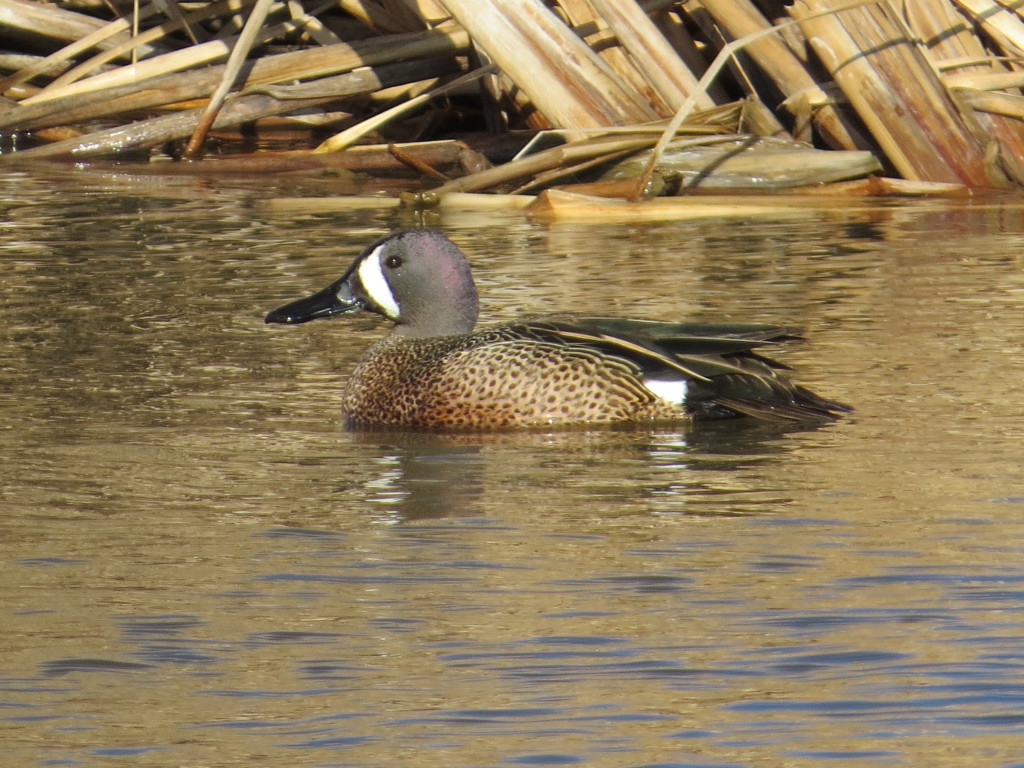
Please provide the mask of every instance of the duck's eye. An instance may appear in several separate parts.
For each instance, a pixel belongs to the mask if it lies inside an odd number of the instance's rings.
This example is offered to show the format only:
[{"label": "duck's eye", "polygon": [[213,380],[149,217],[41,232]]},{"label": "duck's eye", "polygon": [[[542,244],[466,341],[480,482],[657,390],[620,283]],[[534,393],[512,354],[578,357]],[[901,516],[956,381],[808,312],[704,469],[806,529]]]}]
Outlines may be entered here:
[{"label": "duck's eye", "polygon": [[402,258],[396,255],[392,255],[385,259],[384,263],[388,268],[395,269],[402,266],[403,262]]}]

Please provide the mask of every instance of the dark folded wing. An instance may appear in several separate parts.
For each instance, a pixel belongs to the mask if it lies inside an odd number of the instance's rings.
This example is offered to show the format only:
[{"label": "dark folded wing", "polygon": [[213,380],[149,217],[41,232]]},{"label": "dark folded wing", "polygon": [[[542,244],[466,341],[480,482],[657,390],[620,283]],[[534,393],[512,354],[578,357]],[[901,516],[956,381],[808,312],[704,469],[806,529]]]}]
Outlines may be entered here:
[{"label": "dark folded wing", "polygon": [[785,378],[778,371],[788,367],[755,351],[801,337],[799,328],[761,325],[675,323],[604,317],[573,316],[522,321],[508,328],[521,338],[534,338],[540,341],[584,346],[610,356],[629,361],[638,367],[644,377],[670,379],[683,377],[690,382],[687,401],[696,416],[717,417],[731,413],[784,422],[834,419],[840,413],[852,410],[849,406],[823,398]]}]

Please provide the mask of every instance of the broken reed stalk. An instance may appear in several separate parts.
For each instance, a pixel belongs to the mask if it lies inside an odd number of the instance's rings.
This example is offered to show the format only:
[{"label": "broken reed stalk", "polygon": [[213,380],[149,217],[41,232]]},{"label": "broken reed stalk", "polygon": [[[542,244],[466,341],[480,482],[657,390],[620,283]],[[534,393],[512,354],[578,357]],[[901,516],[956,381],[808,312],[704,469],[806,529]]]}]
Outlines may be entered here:
[{"label": "broken reed stalk", "polygon": [[673,111],[663,100],[660,95],[645,79],[631,57],[616,39],[614,34],[599,16],[589,0],[559,0],[558,8],[572,28],[627,87],[646,97],[654,110],[660,115],[668,115]]},{"label": "broken reed stalk", "polygon": [[[432,97],[451,89],[465,81],[477,78],[494,70],[494,66],[489,65],[450,84],[415,98],[404,104],[398,105],[343,132],[323,143],[313,151],[322,152],[338,151],[350,145],[367,133],[419,105]],[[662,42],[664,50],[659,51],[658,65],[669,71],[662,82],[666,91],[676,95],[672,100],[676,102],[681,98],[678,94],[680,88],[688,88],[688,92],[697,92],[695,81],[690,83],[693,79],[656,28],[651,24],[651,34]],[[643,24],[626,12],[614,17],[619,23],[620,28],[628,24],[639,27]],[[568,34],[571,39],[581,42],[575,33],[556,19],[558,34]],[[637,35],[633,35],[635,45],[632,51],[641,58],[649,51],[642,49]],[[701,92],[697,102],[710,108],[713,104],[706,94]],[[637,13],[650,24],[649,20],[637,8]],[[505,43],[511,46],[514,40],[506,38]],[[657,48],[654,42],[649,41],[648,46]],[[488,28],[488,33],[495,34],[494,28]],[[604,0],[611,8],[615,3]],[[581,50],[591,50],[585,44]],[[593,58],[592,62],[600,63],[599,59]],[[492,49],[488,47],[487,52],[489,57]]]},{"label": "broken reed stalk", "polygon": [[477,0],[443,0],[443,4],[466,30],[474,41],[515,85],[527,95],[539,111],[555,125],[572,128],[583,128],[646,122],[659,117],[648,104],[622,82],[583,40],[538,0],[492,0],[484,4]]},{"label": "broken reed stalk", "polygon": [[[818,87],[806,67],[778,35],[773,34],[751,37],[761,31],[775,29],[750,0],[702,0],[702,7],[733,40],[747,40],[742,51],[750,56],[788,99],[795,99],[788,104],[807,103],[798,96]],[[834,149],[852,150],[864,145],[855,139],[841,113],[829,104],[813,110],[806,106],[806,118],[813,122],[827,144]],[[798,123],[803,116],[796,114]]]},{"label": "broken reed stalk", "polygon": [[[662,35],[632,0],[587,0],[595,7],[594,30],[604,23],[618,36],[626,68],[616,71],[538,0],[444,0],[454,15],[470,27],[475,40],[519,87],[528,91],[537,107],[562,125],[623,125],[647,121],[670,104],[675,113],[638,182],[636,200],[668,143],[694,108],[710,101],[708,90],[730,57],[742,48],[793,102],[820,90],[797,57],[773,35],[785,27],[798,23],[894,166],[907,178],[953,180],[977,187],[1006,183],[983,146],[990,136],[1001,144],[1004,167],[1019,183],[1024,177],[1024,133],[1015,119],[971,112],[968,104],[1007,116],[1021,113],[1013,95],[966,92],[960,103],[945,88],[955,82],[978,88],[981,78],[1019,75],[962,69],[944,85],[901,19],[879,0],[861,0],[836,8],[833,0],[801,0],[789,11],[795,20],[774,26],[747,0],[702,0],[707,13],[734,39],[723,48],[703,77],[696,82]],[[219,99],[237,77],[226,67],[190,72],[173,81],[160,78],[86,95],[85,90],[167,66],[168,58],[157,56],[137,66],[71,82],[111,57],[153,41],[184,22],[178,20],[128,40],[121,22],[87,24],[89,41],[108,51],[64,74],[35,97],[0,113],[0,127],[41,128],[206,96],[220,83]],[[449,28],[420,34],[402,54],[394,53],[405,43],[388,37],[264,57],[253,62],[242,101],[232,107],[231,114],[275,114],[331,98],[312,91],[257,85],[332,74],[363,64],[393,61],[395,55],[448,55],[469,45],[466,30]],[[1024,21],[992,0],[906,0],[907,15],[932,20],[920,26],[946,58],[985,60],[988,52],[969,30],[964,34],[966,50],[953,52],[950,33],[962,14],[984,26],[1009,55],[1024,52]],[[153,137],[175,133],[165,123],[147,122],[57,146],[78,155],[97,137],[99,151],[158,143]],[[859,142],[833,109],[816,110],[814,121],[831,146],[856,146]],[[200,48],[214,58],[226,55],[226,45],[217,41],[177,52],[176,67],[195,66]],[[413,105],[406,104],[376,118],[317,151],[332,150]],[[224,0],[189,14],[187,20],[234,11],[255,0]],[[83,39],[42,60],[48,64],[66,60],[86,47]],[[25,81],[43,62],[1,80],[0,86]],[[0,12],[32,5],[21,0],[0,0]],[[391,16],[394,28],[408,28],[416,18]],[[419,0],[421,18],[444,13]],[[563,5],[583,8],[583,1],[562,0]],[[362,7],[361,0],[344,0],[346,7]],[[244,30],[256,30],[255,11]],[[78,102],[60,94],[81,91]],[[271,0],[258,0],[267,9]]]},{"label": "broken reed stalk", "polygon": [[[130,29],[130,22],[122,17],[109,22],[102,27],[69,44],[55,52],[0,80],[0,95],[14,86],[25,82],[38,75],[52,70],[59,65],[63,65],[72,58],[92,48],[99,46],[113,36]],[[153,13],[155,8],[154,4],[149,4],[140,11],[140,15],[147,16]]]},{"label": "broken reed stalk", "polygon": [[[96,67],[107,55],[102,53],[60,77],[26,102],[32,103],[61,96],[120,85],[190,68],[196,69],[203,64],[220,60],[230,55],[233,41],[238,38],[229,38],[224,40],[212,40],[186,48],[152,57],[140,62],[97,74],[82,80],[75,79]],[[298,26],[295,22],[287,21],[257,29],[260,43],[269,42],[281,36],[294,32]]]},{"label": "broken reed stalk", "polygon": [[[981,146],[927,60],[880,0],[861,0],[839,7],[826,7],[831,0],[800,0],[789,8],[796,20],[758,31],[725,44],[698,85],[707,89],[733,53],[758,39],[798,23],[820,57],[898,171],[907,179],[961,183],[971,186],[1006,186],[1006,178],[986,159]],[[663,152],[694,105],[690,96],[670,122],[638,179],[631,201],[639,201]],[[845,26],[836,16],[841,13],[845,14]]]},{"label": "broken reed stalk", "polygon": [[430,90],[404,102],[398,104],[368,119],[361,121],[356,125],[327,139],[314,149],[314,153],[324,153],[341,151],[357,141],[368,133],[381,127],[399,116],[428,102],[429,100],[496,71],[495,65],[490,64],[460,76],[445,84]]},{"label": "broken reed stalk", "polygon": [[[324,104],[346,97],[374,92],[383,88],[415,81],[419,78],[440,76],[447,73],[454,65],[448,61],[413,61],[387,65],[374,69],[366,68],[307,84],[292,86],[267,86],[249,91],[227,102],[212,125],[217,129],[254,121],[260,118]],[[202,109],[193,109],[158,117],[7,155],[0,155],[0,162],[24,159],[45,159],[58,157],[87,158],[100,157],[130,150],[148,148],[189,136],[198,124]]]},{"label": "broken reed stalk", "polygon": [[[643,171],[638,177],[634,191],[629,198],[632,203],[641,199],[650,185],[651,177],[667,146],[675,137],[680,127],[693,110],[699,93],[705,93],[736,51],[757,40],[769,35],[778,33],[782,28],[798,23],[793,21],[754,31],[739,39],[728,42],[717,55],[698,83],[698,90],[690,94],[667,125],[652,152],[648,162]],[[857,0],[850,5],[825,13],[835,13],[845,9],[880,1],[878,0]]]},{"label": "broken reed stalk", "polygon": [[[958,89],[958,95],[975,110],[981,113],[978,118],[1004,116],[1019,121],[1024,119],[1024,98],[1018,95],[991,92],[967,88]],[[1003,157],[1004,162],[1009,158]]]},{"label": "broken reed stalk", "polygon": [[[1016,58],[1024,57],[1024,24],[1019,17],[1005,6],[988,0],[955,0],[956,4],[966,16],[970,18],[990,35],[1008,56]],[[1019,4],[1006,4],[1012,7],[1019,7]]]},{"label": "broken reed stalk", "polygon": [[585,161],[600,156],[610,156],[651,146],[656,141],[653,135],[638,136],[606,136],[595,139],[575,142],[539,152],[535,154],[453,180],[424,194],[439,198],[450,192],[475,192],[566,165]]},{"label": "broken reed stalk", "polygon": [[259,32],[263,25],[272,4],[276,0],[257,0],[238,38],[226,63],[221,81],[211,96],[184,151],[184,158],[191,159],[196,157],[208,133],[230,90],[237,80]]},{"label": "broken reed stalk", "polygon": [[[245,87],[252,88],[285,81],[309,79],[332,75],[362,66],[379,66],[399,61],[435,57],[449,57],[465,51],[469,41],[465,31],[457,27],[416,33],[409,33],[266,56],[255,61],[245,80]],[[107,89],[14,106],[0,113],[0,130],[34,130],[145,109],[208,96],[222,79],[223,65],[194,72],[176,73]]]},{"label": "broken reed stalk", "polygon": [[[972,29],[949,0],[903,0],[904,12],[910,26],[922,39],[926,56],[942,74],[942,81],[958,102],[971,108],[986,137],[982,142],[993,140],[998,145],[1000,166],[1019,184],[1024,184],[1024,125],[1020,122],[1024,108],[1024,98],[1015,94],[984,94],[984,79],[993,75],[1005,75],[1009,72],[1007,64],[991,57]],[[1024,85],[1024,73],[1017,72],[1020,84]]]},{"label": "broken reed stalk", "polygon": [[[107,23],[91,16],[39,3],[20,0],[0,0],[0,13],[5,29],[5,37],[9,37],[14,30],[36,35],[40,35],[64,42],[74,42],[102,29]],[[115,45],[129,35],[126,31],[120,31],[111,37],[98,43],[99,47],[109,47]]]},{"label": "broken reed stalk", "polygon": [[[209,18],[216,18],[226,13],[233,15],[253,4],[254,0],[222,0],[194,10],[180,19],[167,21],[135,35],[128,40],[108,50],[103,50],[85,61],[69,70],[48,84],[39,95],[40,99],[52,97],[55,92],[59,94],[61,89],[85,77],[113,59],[135,52],[142,46],[176,31]],[[195,53],[198,45],[203,45],[207,49],[226,45],[226,41],[212,41],[213,45],[207,43],[194,45],[188,49],[191,60],[195,61]],[[133,60],[132,65],[135,69],[130,70],[135,79],[146,76],[143,70],[138,69],[138,63]],[[163,55],[171,56],[176,54],[168,53]]]},{"label": "broken reed stalk", "polygon": [[654,88],[673,113],[678,110],[686,96],[696,92],[698,96],[696,103],[697,108],[708,109],[715,105],[707,93],[697,89],[697,79],[685,65],[662,33],[634,0],[589,0],[599,15],[603,18],[622,46],[630,55],[646,81]]},{"label": "broken reed stalk", "polygon": [[798,0],[789,11],[801,21],[801,26],[811,45],[898,172],[906,179],[962,183],[972,187],[1006,186],[1005,176],[986,158],[984,148],[966,121],[972,117],[963,115],[907,30],[887,5],[875,4],[846,10],[841,20],[835,14],[821,12],[829,0]]},{"label": "broken reed stalk", "polygon": [[543,221],[570,220],[614,222],[619,221],[657,221],[664,220],[679,221],[710,218],[734,217],[746,220],[765,218],[773,220],[801,218],[820,215],[821,210],[835,209],[835,200],[831,198],[824,202],[813,198],[792,198],[788,196],[759,197],[755,196],[714,196],[698,202],[691,198],[668,197],[649,200],[639,207],[625,200],[595,196],[557,189],[549,189],[541,192],[527,210],[529,216]]}]

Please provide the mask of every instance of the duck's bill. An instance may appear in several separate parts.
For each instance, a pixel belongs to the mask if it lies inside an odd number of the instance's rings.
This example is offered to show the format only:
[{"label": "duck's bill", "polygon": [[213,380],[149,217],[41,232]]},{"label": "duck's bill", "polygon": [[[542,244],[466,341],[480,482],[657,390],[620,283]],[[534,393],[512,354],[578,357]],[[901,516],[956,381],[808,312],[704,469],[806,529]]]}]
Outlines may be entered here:
[{"label": "duck's bill", "polygon": [[363,302],[351,295],[346,283],[339,281],[310,296],[294,301],[269,312],[264,319],[266,323],[298,324],[321,318],[358,311],[363,308]]}]

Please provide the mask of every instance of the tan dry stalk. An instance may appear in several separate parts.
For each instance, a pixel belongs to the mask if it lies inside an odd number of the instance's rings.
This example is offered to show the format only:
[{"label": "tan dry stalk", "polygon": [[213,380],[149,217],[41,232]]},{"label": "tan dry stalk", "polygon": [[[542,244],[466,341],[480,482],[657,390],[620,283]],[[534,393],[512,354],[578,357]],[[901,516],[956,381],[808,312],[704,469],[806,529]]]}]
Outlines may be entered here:
[{"label": "tan dry stalk", "polygon": [[477,211],[496,210],[513,211],[525,209],[534,202],[535,197],[530,195],[510,194],[489,194],[459,193],[448,193],[437,201],[437,209],[448,211],[455,210],[468,210]]},{"label": "tan dry stalk", "polygon": [[[683,197],[656,198],[634,203],[619,199],[600,197],[555,189],[548,189],[540,193],[535,201],[527,210],[529,217],[542,220],[596,220],[605,221],[686,220],[708,218],[737,217],[745,219],[768,218],[774,221],[780,219],[804,218],[820,215],[821,210],[835,210],[836,198],[817,200],[808,197],[788,196],[727,196]],[[861,209],[870,209],[862,204]]]},{"label": "tan dry stalk", "polygon": [[316,14],[333,6],[334,2],[328,3],[310,11],[304,8],[299,0],[287,0],[287,6],[291,18],[298,26],[302,28],[305,34],[319,45],[332,45],[342,42],[341,38],[319,20]]},{"label": "tan dry stalk", "polygon": [[580,162],[568,165],[562,165],[536,174],[527,182],[513,189],[510,193],[517,195],[548,186],[556,180],[572,174],[580,173],[605,163],[611,163],[620,159],[624,159],[635,152],[634,148],[630,147],[613,153],[599,155],[595,157],[590,157]]},{"label": "tan dry stalk", "polygon": [[293,217],[297,213],[327,213],[339,211],[368,210],[395,208],[401,204],[400,199],[393,197],[383,197],[338,195],[331,197],[289,197],[271,198],[262,203],[262,207],[272,213],[283,213]]},{"label": "tan dry stalk", "polygon": [[451,181],[426,194],[439,197],[451,192],[475,192],[556,168],[572,163],[581,162],[600,156],[607,156],[651,146],[655,140],[654,136],[614,136],[576,142],[550,149]]},{"label": "tan dry stalk", "polygon": [[801,21],[801,27],[811,44],[894,167],[907,179],[963,183],[972,187],[1006,186],[1006,178],[987,158],[980,142],[919,47],[888,5],[874,4],[844,10],[841,16],[831,12],[830,0],[800,0],[790,7],[790,13]]},{"label": "tan dry stalk", "polygon": [[388,152],[397,160],[405,166],[425,176],[446,181],[450,180],[451,177],[445,174],[440,171],[411,153],[406,152],[393,143],[387,145]]},{"label": "tan dry stalk", "polygon": [[1024,119],[1024,96],[1019,95],[985,91],[966,88],[958,91],[958,95],[974,109],[990,116],[1001,116],[1014,119],[1019,122]]},{"label": "tan dry stalk", "polygon": [[600,16],[604,19],[647,79],[674,113],[689,94],[697,92],[698,96],[696,107],[703,109],[711,108],[714,104],[708,94],[697,89],[697,79],[682,61],[658,28],[633,0],[590,0]]},{"label": "tan dry stalk", "polygon": [[[949,88],[953,89],[953,82],[957,79],[971,87],[977,87],[975,79],[1009,73],[1006,64],[992,58],[970,25],[948,0],[903,0],[903,8],[908,24],[923,40],[928,57],[936,68],[943,72],[942,81]],[[995,141],[999,148],[999,160],[1006,172],[1019,184],[1024,184],[1024,125],[1017,116],[986,109],[978,99],[966,99],[963,90],[953,90],[960,104],[965,102],[976,110],[975,117],[982,130],[981,142]],[[1024,73],[1018,72],[1020,84],[1024,84]]]},{"label": "tan dry stalk", "polygon": [[241,70],[264,23],[271,6],[275,0],[257,0],[246,22],[241,34],[237,39],[226,63],[221,81],[211,96],[185,149],[184,156],[190,159],[197,155],[208,133],[230,90],[240,76]]},{"label": "tan dry stalk", "polygon": [[[146,163],[146,173],[160,175],[179,176],[200,175],[207,176],[251,174],[259,175],[316,171],[330,169],[338,172],[336,177],[343,181],[355,179],[357,173],[374,174],[408,169],[408,160],[435,168],[474,169],[487,165],[487,160],[462,142],[448,140],[406,143],[395,145],[364,145],[343,153],[316,154],[303,150],[272,152],[256,152],[247,154],[210,157],[201,163]],[[110,164],[104,161],[95,161],[95,167],[103,168]],[[132,172],[131,165],[121,165],[122,169]],[[396,152],[402,156],[402,162],[396,156]]]},{"label": "tan dry stalk", "polygon": [[[90,16],[57,8],[51,5],[23,0],[0,0],[0,17],[7,39],[21,31],[65,42],[75,42],[105,27],[107,23]],[[121,31],[111,38],[99,43],[100,47],[108,47],[116,44],[128,36],[127,32]]]},{"label": "tan dry stalk", "polygon": [[[104,64],[129,52],[137,51],[141,46],[161,38],[185,26],[194,24],[205,19],[218,17],[226,13],[236,13],[251,5],[256,0],[222,0],[191,12],[180,20],[168,21],[136,35],[109,50],[103,51],[65,73],[50,83],[48,87],[55,90],[81,79]],[[207,47],[220,47],[207,44]],[[197,57],[191,56],[192,61]]]},{"label": "tan dry stalk", "polygon": [[[690,71],[701,74],[706,71],[709,64],[709,59],[705,57],[706,48],[698,44],[684,22],[680,11],[666,11],[654,14],[654,19],[659,28]],[[730,100],[729,94],[717,83],[713,83],[705,90],[714,103],[724,103]]]},{"label": "tan dry stalk", "polygon": [[618,41],[613,33],[597,14],[594,8],[588,0],[560,0],[558,8],[573,29],[601,59],[620,79],[624,85],[647,100],[653,110],[660,115],[669,115],[672,111],[657,92],[638,70],[632,58]]},{"label": "tan dry stalk", "polygon": [[[123,18],[119,18],[52,53],[40,59],[28,66],[0,80],[0,94],[14,86],[23,83],[39,74],[50,71],[55,67],[62,65],[79,54],[103,43],[112,36],[130,29],[132,23]],[[154,12],[155,4],[149,4],[140,11],[140,16],[147,17]]]},{"label": "tan dry stalk", "polygon": [[[637,179],[636,189],[630,199],[633,203],[641,198],[649,186],[651,177],[663,153],[693,109],[696,97],[691,94],[666,126],[658,142],[655,146],[645,170]],[[793,21],[755,31],[741,38],[731,41],[724,46],[700,80],[698,85],[701,91],[706,90],[715,79],[736,51],[751,43],[768,35],[778,33],[786,27],[799,22]],[[859,7],[880,0],[855,0],[851,4],[835,9],[826,10],[818,14],[811,14],[811,18],[833,14],[843,10]]]},{"label": "tan dry stalk", "polygon": [[[538,132],[519,150],[514,159],[518,160],[531,154],[535,145],[552,135],[558,136],[570,141],[591,137],[596,138],[604,136],[652,134],[661,135],[669,123],[667,119],[649,123],[628,126],[591,129],[551,129]],[[708,135],[726,132],[735,133],[741,121],[745,105],[742,100],[716,106],[692,115],[693,121],[677,127],[676,132],[685,134]]]},{"label": "tan dry stalk", "polygon": [[424,20],[431,27],[451,18],[450,14],[435,0],[402,0],[405,5],[419,18]]},{"label": "tan dry stalk", "polygon": [[990,0],[953,0],[963,13],[986,31],[1009,56],[1024,57],[1024,24],[1018,16],[1000,5]]},{"label": "tan dry stalk", "polygon": [[[314,78],[354,69],[359,66],[373,66],[425,57],[448,57],[465,50],[468,45],[468,37],[461,28],[449,28],[420,33],[409,33],[347,44],[309,49],[262,57],[255,62],[246,80],[246,87],[258,87],[265,84]],[[104,90],[63,97],[40,103],[23,103],[0,114],[0,128],[27,130],[69,123],[158,106],[207,96],[220,81],[223,67],[210,67],[195,72],[177,73]]]},{"label": "tan dry stalk", "polygon": [[491,64],[460,76],[448,83],[396,105],[341,132],[327,139],[314,149],[314,153],[336,152],[346,148],[370,132],[384,125],[399,116],[426,103],[431,99],[494,72],[496,68]]},{"label": "tan dry stalk", "polygon": [[582,128],[645,122],[657,118],[657,114],[617,77],[611,70],[577,35],[538,0],[444,0],[443,4],[468,32],[473,40],[530,99],[539,111],[557,126]]},{"label": "tan dry stalk", "polygon": [[[443,75],[450,62],[440,66],[432,62],[414,61],[388,65],[375,69],[365,68],[312,83],[320,92],[311,96],[308,85],[270,87],[245,93],[227,102],[215,121],[213,128],[222,128],[254,121],[260,118],[324,104],[347,96],[370,93],[389,86],[414,81],[417,77]],[[38,159],[60,157],[89,158],[114,154],[129,149],[147,148],[190,135],[198,123],[202,110],[194,109],[158,117],[88,134],[80,138],[0,156],[0,162],[34,158]]]},{"label": "tan dry stalk", "polygon": [[[778,35],[769,34],[750,39],[743,49],[761,68],[787,98],[792,97],[816,87],[815,81],[807,71],[805,63],[801,61]],[[743,39],[763,31],[774,29],[770,21],[762,15],[750,0],[702,0],[703,8],[728,35],[730,39]],[[833,106],[827,105],[810,112],[810,117],[826,142],[831,148],[851,150],[865,147],[864,143],[857,140],[841,114]],[[795,100],[792,104],[803,103]]]},{"label": "tan dry stalk", "polygon": [[[235,37],[222,40],[212,40],[157,56],[83,79],[77,80],[106,60],[106,54],[100,54],[58,78],[33,98],[33,102],[135,82],[190,68],[195,68],[224,58],[230,55]],[[258,28],[261,42],[269,42],[275,38],[295,31],[299,27],[295,22],[287,21],[263,28]]]},{"label": "tan dry stalk", "polygon": [[377,3],[360,0],[338,0],[339,8],[350,14],[354,18],[359,20],[372,29],[384,33],[397,33],[404,30],[393,24],[391,19]]},{"label": "tan dry stalk", "polygon": [[950,89],[969,88],[992,91],[1012,89],[1024,87],[1024,71],[1005,71],[997,72],[960,73],[945,75],[941,79]]}]

